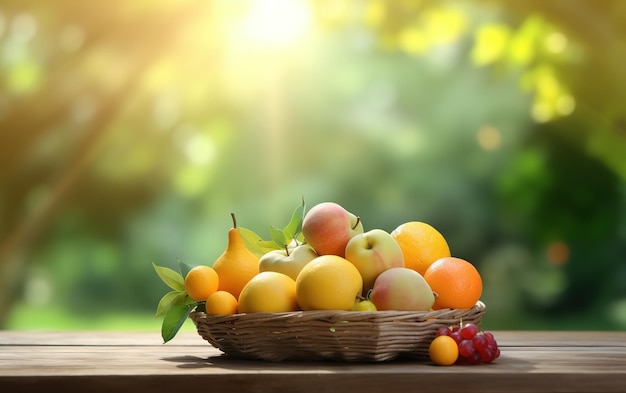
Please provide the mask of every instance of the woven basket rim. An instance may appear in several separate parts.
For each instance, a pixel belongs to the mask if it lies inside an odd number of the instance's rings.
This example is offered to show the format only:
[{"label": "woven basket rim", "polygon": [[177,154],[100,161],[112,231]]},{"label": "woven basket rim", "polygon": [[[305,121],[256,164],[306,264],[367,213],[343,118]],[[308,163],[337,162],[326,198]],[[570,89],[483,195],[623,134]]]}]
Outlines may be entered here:
[{"label": "woven basket rim", "polygon": [[418,317],[422,319],[437,318],[441,318],[447,314],[454,315],[460,312],[483,312],[487,309],[485,303],[479,300],[473,307],[466,309],[452,309],[448,308],[428,311],[405,311],[393,310],[361,311],[329,310],[316,310],[281,312],[276,313],[270,312],[240,313],[225,315],[211,315],[204,312],[195,310],[190,313],[190,317],[194,320],[201,318],[207,318],[218,324],[221,320],[226,321],[234,319],[287,319],[308,316],[314,318],[319,318],[326,316],[336,319],[356,320],[380,319],[378,318],[386,319],[390,317],[410,318],[414,318]]}]

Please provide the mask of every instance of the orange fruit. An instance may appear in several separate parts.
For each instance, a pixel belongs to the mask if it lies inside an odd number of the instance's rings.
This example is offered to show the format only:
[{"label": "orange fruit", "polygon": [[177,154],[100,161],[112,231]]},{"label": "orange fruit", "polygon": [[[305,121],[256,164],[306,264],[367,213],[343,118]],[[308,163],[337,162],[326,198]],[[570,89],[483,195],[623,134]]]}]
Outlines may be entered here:
[{"label": "orange fruit", "polygon": [[402,250],[405,262],[405,267],[412,269],[423,275],[428,267],[435,261],[441,258],[451,256],[449,246],[443,235],[431,225],[420,221],[410,221],[400,225],[390,233]]},{"label": "orange fruit", "polygon": [[240,313],[267,312],[272,312],[274,313],[295,311],[299,309],[296,297],[296,285],[294,280],[290,277],[282,273],[271,271],[266,271],[259,273],[248,282],[241,291],[239,298],[238,309]]},{"label": "orange fruit", "polygon": [[436,294],[433,309],[437,310],[445,308],[460,309],[465,309],[473,307],[480,298],[482,291],[482,279],[477,269],[469,262],[463,259],[454,257],[446,257],[438,260],[431,264],[424,274],[424,278],[431,288]]},{"label": "orange fruit", "polygon": [[450,336],[442,335],[434,338],[429,347],[429,358],[437,365],[446,366],[453,365],[457,361],[459,354],[458,345],[454,339]]},{"label": "orange fruit", "polygon": [[237,313],[238,309],[238,302],[234,295],[229,292],[225,291],[220,291],[218,290],[212,294],[206,299],[205,308],[205,313],[208,315],[229,315]]},{"label": "orange fruit", "polygon": [[205,300],[218,289],[219,279],[217,272],[211,267],[203,265],[198,265],[189,270],[184,280],[185,290],[190,297],[196,301]]},{"label": "orange fruit", "polygon": [[315,258],[302,268],[296,279],[296,294],[298,303],[303,310],[340,310],[349,311],[353,309],[356,299],[361,294],[363,286],[363,280],[357,268],[345,258],[334,255],[324,255]]}]

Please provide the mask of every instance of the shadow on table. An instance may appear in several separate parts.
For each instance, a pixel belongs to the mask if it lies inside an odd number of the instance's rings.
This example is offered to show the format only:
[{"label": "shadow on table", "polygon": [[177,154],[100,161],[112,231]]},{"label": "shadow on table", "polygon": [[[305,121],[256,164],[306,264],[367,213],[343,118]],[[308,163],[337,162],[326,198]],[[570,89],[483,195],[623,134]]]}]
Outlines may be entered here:
[{"label": "shadow on table", "polygon": [[[177,363],[175,367],[187,369],[217,367],[226,369],[247,370],[286,370],[309,369],[313,368],[322,371],[335,371],[339,369],[345,370],[351,368],[367,365],[370,372],[377,369],[381,371],[389,367],[410,371],[416,367],[426,368],[431,370],[444,371],[445,367],[437,366],[426,360],[409,360],[403,359],[380,362],[350,362],[316,361],[284,361],[276,362],[237,358],[224,354],[216,356],[203,357],[195,356],[180,356],[161,358],[165,361]],[[467,368],[468,373],[484,367],[491,367],[521,370],[529,370],[534,367],[525,360],[515,357],[514,352],[505,353],[495,362],[491,364],[483,364],[475,366],[469,365],[462,365],[457,367]]]}]

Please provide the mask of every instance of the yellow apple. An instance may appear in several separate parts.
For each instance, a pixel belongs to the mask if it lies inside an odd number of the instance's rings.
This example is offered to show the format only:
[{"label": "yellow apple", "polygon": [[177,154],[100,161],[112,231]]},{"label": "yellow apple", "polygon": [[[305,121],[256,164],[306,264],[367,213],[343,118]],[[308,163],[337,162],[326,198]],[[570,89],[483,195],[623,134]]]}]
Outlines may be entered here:
[{"label": "yellow apple", "polygon": [[405,266],[402,250],[391,234],[381,229],[373,229],[367,232],[353,236],[346,245],[345,254],[345,258],[355,265],[359,271],[363,279],[363,297],[372,288],[378,275],[389,268]]},{"label": "yellow apple", "polygon": [[261,256],[259,260],[259,272],[268,271],[272,271],[282,273],[296,280],[297,276],[303,267],[318,256],[316,252],[312,248],[305,244],[301,244],[293,248],[280,249],[270,251]]}]

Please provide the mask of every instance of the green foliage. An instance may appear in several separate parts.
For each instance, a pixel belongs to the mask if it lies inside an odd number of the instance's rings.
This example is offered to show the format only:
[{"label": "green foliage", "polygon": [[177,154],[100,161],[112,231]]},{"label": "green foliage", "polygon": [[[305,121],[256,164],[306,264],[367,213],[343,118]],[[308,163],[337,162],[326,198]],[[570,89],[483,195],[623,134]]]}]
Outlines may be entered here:
[{"label": "green foliage", "polygon": [[196,306],[196,304],[179,304],[172,307],[164,317],[161,330],[162,338],[165,344],[172,339],[173,339]]},{"label": "green foliage", "polygon": [[157,309],[155,316],[157,318],[163,318],[170,310],[173,306],[177,305],[182,304],[187,300],[187,296],[186,292],[176,291],[171,291],[162,296],[158,304]]},{"label": "green foliage", "polygon": [[157,274],[162,281],[168,286],[175,291],[184,292],[185,290],[184,279],[181,273],[177,272],[172,269],[165,267],[157,265],[153,263],[153,266]]},{"label": "green foliage", "polygon": [[303,196],[301,204],[293,211],[291,218],[289,222],[282,230],[286,243],[285,245],[289,244],[292,240],[300,241],[300,242],[304,240],[302,233],[302,227],[303,221],[306,211],[306,206],[305,201]]},{"label": "green foliage", "polygon": [[305,211],[305,203],[303,197],[302,204],[293,211],[290,221],[284,228],[280,229],[270,225],[270,232],[272,240],[276,243],[276,245],[283,249],[293,242],[301,242],[304,240],[301,234],[302,224]]},{"label": "green foliage", "polygon": [[258,256],[262,255],[269,251],[280,248],[277,243],[272,240],[265,240],[260,236],[253,231],[244,227],[238,227],[238,230],[247,248],[253,253]]},{"label": "green foliage", "polygon": [[188,265],[179,260],[179,265],[180,273],[169,268],[152,264],[154,269],[161,280],[173,290],[163,295],[158,303],[155,318],[162,318],[161,335],[165,344],[175,337],[178,332],[193,310],[205,302],[195,301],[189,297],[185,290],[184,282],[184,278],[190,269]]},{"label": "green foliage", "polygon": [[304,238],[301,232],[306,205],[303,197],[301,204],[294,210],[288,223],[282,229],[270,224],[269,229],[271,240],[263,240],[261,236],[249,229],[238,227],[243,240],[249,250],[259,256],[276,249],[284,249],[293,242],[303,243]]}]

